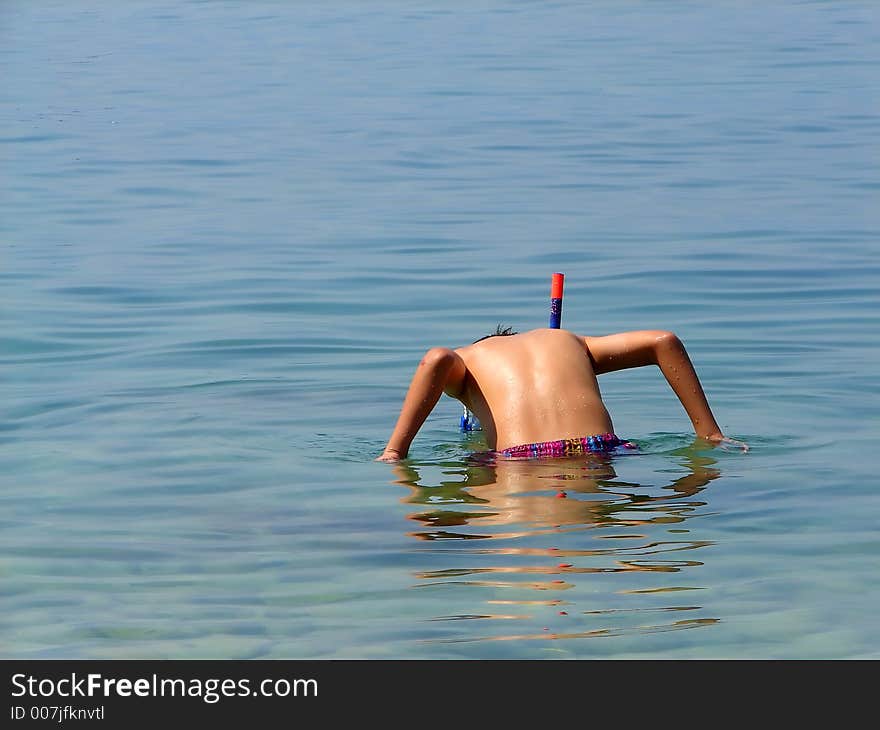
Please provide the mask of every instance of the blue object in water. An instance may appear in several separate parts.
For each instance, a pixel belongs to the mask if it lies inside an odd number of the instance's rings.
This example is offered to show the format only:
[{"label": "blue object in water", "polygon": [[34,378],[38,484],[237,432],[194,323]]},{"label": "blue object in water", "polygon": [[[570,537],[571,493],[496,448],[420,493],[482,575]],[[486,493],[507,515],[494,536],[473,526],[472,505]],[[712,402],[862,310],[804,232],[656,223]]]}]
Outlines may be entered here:
[{"label": "blue object in water", "polygon": [[464,432],[477,431],[482,429],[478,419],[465,406],[463,412],[460,418],[460,430]]}]

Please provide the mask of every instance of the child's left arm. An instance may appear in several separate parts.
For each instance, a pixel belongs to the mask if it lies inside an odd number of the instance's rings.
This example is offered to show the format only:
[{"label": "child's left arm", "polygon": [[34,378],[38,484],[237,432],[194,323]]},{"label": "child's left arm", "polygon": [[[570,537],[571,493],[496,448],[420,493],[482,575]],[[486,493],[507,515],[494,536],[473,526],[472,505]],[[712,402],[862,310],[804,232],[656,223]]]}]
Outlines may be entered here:
[{"label": "child's left arm", "polygon": [[653,364],[658,366],[691,420],[697,436],[724,445],[729,445],[748,450],[747,445],[724,435],[712,412],[699,379],[683,343],[674,333],[667,331],[650,330],[627,332],[601,337],[583,337],[596,374]]},{"label": "child's left arm", "polygon": [[395,427],[383,452],[376,460],[387,461],[396,461],[406,457],[412,441],[444,391],[459,392],[466,373],[466,368],[460,356],[451,349],[438,347],[429,350],[421,360],[412,379]]}]

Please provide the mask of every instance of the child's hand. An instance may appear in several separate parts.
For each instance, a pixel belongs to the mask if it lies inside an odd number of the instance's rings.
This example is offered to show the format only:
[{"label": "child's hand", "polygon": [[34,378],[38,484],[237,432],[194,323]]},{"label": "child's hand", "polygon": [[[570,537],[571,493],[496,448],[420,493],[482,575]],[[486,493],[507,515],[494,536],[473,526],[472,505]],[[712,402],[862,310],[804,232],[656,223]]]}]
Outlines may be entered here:
[{"label": "child's hand", "polygon": [[719,445],[723,449],[728,451],[734,449],[740,450],[745,453],[749,451],[749,446],[744,442],[727,437],[720,433],[716,433],[707,437],[709,441]]},{"label": "child's hand", "polygon": [[396,462],[403,458],[400,454],[396,449],[390,449],[386,448],[380,456],[375,459],[377,461],[392,462]]}]

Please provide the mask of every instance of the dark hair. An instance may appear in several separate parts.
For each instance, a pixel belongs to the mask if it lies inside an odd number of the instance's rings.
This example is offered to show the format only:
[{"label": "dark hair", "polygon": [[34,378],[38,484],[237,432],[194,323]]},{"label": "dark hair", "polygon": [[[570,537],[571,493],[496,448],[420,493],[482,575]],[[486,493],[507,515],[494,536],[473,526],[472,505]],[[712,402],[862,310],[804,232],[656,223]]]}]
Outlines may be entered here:
[{"label": "dark hair", "polygon": [[480,338],[474,341],[474,344],[481,341],[492,337],[499,336],[509,336],[517,334],[511,327],[504,327],[499,323],[496,328],[495,332],[491,333]]}]

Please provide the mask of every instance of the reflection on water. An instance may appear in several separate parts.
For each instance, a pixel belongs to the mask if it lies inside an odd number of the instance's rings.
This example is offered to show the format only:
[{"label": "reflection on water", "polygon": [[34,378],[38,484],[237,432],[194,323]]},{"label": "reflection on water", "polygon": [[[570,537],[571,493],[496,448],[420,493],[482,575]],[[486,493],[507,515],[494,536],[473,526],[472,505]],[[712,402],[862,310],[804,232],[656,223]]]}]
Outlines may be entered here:
[{"label": "reflection on water", "polygon": [[[639,457],[596,456],[541,460],[499,460],[489,463],[473,459],[442,463],[401,463],[394,466],[395,482],[408,488],[404,502],[416,508],[407,516],[418,526],[407,534],[418,541],[428,569],[414,571],[418,587],[439,591],[437,605],[454,605],[462,610],[433,617],[430,621],[484,626],[474,633],[451,629],[430,642],[583,638],[672,631],[717,624],[718,618],[696,614],[704,609],[690,600],[681,605],[672,597],[700,592],[698,572],[713,541],[693,539],[687,520],[708,514],[702,492],[711,481],[721,476],[715,459],[693,446],[676,451],[664,468],[651,471],[652,481],[641,483],[620,478],[617,467]],[[493,622],[518,622],[531,628],[519,631],[491,633]]]}]

